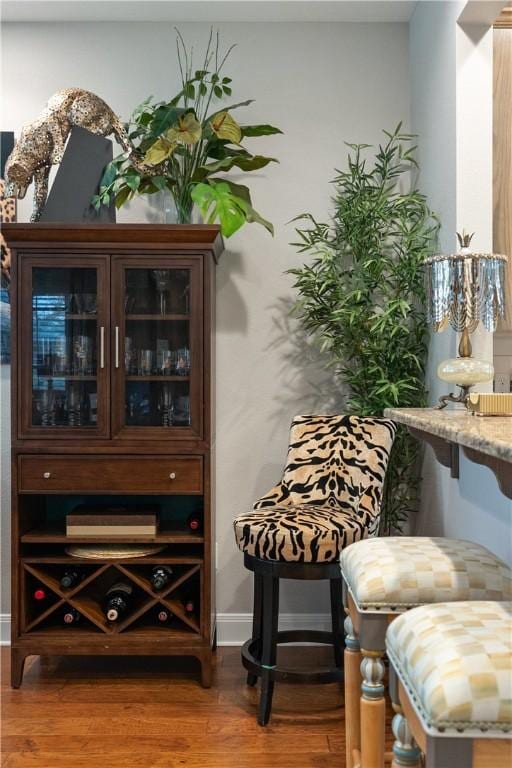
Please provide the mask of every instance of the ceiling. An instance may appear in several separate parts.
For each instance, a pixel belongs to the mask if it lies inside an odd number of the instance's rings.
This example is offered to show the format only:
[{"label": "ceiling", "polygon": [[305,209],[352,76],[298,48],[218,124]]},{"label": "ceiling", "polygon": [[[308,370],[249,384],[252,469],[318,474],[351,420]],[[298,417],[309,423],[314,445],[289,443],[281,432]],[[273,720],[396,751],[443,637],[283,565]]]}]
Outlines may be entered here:
[{"label": "ceiling", "polygon": [[353,22],[408,22],[416,4],[415,0],[2,0],[1,5],[2,22],[87,21],[170,21],[175,22],[200,21],[204,22],[305,21],[330,22],[334,21]]}]

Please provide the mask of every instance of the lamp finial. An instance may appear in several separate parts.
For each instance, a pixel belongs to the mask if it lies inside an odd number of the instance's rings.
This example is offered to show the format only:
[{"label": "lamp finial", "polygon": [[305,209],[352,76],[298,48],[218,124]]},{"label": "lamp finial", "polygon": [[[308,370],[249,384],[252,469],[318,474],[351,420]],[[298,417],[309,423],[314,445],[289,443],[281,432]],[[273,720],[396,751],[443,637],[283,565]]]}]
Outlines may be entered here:
[{"label": "lamp finial", "polygon": [[472,238],[473,238],[475,233],[468,234],[463,228],[462,234],[458,232],[456,232],[460,248],[469,248],[471,243]]}]

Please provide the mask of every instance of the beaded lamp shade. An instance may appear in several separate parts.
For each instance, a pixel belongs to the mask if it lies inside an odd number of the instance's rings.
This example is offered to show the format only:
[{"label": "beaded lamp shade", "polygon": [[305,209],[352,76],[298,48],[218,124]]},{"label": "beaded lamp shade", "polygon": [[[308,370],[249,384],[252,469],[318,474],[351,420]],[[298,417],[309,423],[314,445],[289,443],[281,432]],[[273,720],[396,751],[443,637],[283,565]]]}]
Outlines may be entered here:
[{"label": "beaded lamp shade", "polygon": [[487,331],[495,331],[498,317],[504,316],[504,296],[506,256],[502,255],[479,252],[464,253],[465,248],[460,253],[434,256],[426,260],[427,274],[427,308],[428,320],[436,331],[442,331],[449,323],[455,330],[460,332],[467,328],[470,332],[474,331],[480,320]]},{"label": "beaded lamp shade", "polygon": [[505,267],[508,257],[498,254],[471,251],[470,245],[473,235],[457,234],[461,249],[458,253],[432,256],[425,260],[427,283],[427,319],[436,332],[445,330],[448,325],[462,334],[459,347],[459,358],[443,361],[438,368],[438,375],[442,380],[457,383],[462,389],[460,396],[447,395],[442,398],[439,407],[444,407],[447,401],[465,402],[471,385],[492,379],[494,371],[491,363],[472,359],[470,335],[481,321],[486,331],[493,332],[496,328],[498,318],[505,315]]}]

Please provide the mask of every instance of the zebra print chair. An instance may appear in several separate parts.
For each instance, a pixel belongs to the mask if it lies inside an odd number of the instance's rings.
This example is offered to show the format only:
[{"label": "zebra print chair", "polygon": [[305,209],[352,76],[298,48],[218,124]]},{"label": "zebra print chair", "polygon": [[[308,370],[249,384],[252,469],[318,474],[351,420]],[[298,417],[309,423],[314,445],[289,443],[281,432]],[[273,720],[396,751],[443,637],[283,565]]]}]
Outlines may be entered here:
[{"label": "zebra print chair", "polygon": [[[244,557],[245,566],[254,573],[254,606],[252,638],[242,647],[242,661],[248,672],[247,683],[253,686],[261,676],[261,692],[258,722],[264,726],[270,718],[274,681],[284,679],[288,682],[329,682],[343,679],[343,616],[342,583],[339,560],[341,550],[353,542],[378,534],[384,478],[396,429],[391,420],[349,415],[325,416],[296,416],[292,422],[288,455],[281,482],[253,505],[252,511],[239,515],[234,522],[236,542]],[[278,632],[279,578],[313,580],[326,579],[330,581],[332,632],[309,630]],[[284,670],[276,668],[276,645],[288,642],[319,642],[334,645],[335,667],[309,672]]]}]

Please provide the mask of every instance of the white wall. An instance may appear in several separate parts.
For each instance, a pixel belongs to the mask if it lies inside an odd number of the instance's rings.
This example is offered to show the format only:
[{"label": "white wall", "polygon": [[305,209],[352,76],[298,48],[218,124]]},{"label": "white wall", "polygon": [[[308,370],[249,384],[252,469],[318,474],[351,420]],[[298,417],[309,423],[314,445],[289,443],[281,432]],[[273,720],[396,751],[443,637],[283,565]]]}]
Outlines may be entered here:
[{"label": "white wall", "polygon": [[[234,543],[231,520],[278,479],[286,452],[289,421],[296,412],[334,408],[337,390],[286,314],[292,294],[285,271],[302,260],[288,243],[294,239],[293,227],[286,223],[297,214],[308,209],[321,217],[327,216],[334,168],[345,165],[346,150],[342,141],[377,142],[381,128],[393,128],[400,119],[409,120],[407,25],[403,24],[222,24],[221,29],[223,43],[239,42],[226,72],[234,76],[233,102],[253,97],[257,102],[238,116],[244,121],[271,122],[281,127],[285,135],[254,141],[254,146],[281,159],[280,165],[252,176],[254,206],[276,224],[275,240],[253,225],[230,240],[217,272],[218,438],[217,455],[218,609],[221,614],[237,614],[250,612],[250,582]],[[124,119],[145,96],[168,97],[178,89],[172,24],[81,24],[6,24],[3,33],[2,127],[18,131],[23,122],[34,118],[54,91],[75,84],[99,93]],[[282,611],[315,612],[328,610],[323,585],[301,583],[300,592],[290,582],[283,591]],[[186,39],[200,52],[208,35],[208,25],[180,24]],[[119,219],[143,220],[155,214],[145,205],[136,204]],[[21,217],[29,216],[29,204],[20,204]]]},{"label": "white wall", "polygon": [[[492,248],[492,35],[488,27],[474,26],[459,27],[456,22],[465,2],[419,2],[410,23],[411,119],[412,130],[420,135],[420,184],[443,223],[440,240],[440,249],[450,251],[456,247],[454,232],[463,228],[477,232],[475,247],[483,250]],[[425,459],[422,504],[416,532],[420,534],[445,535],[476,541],[486,546],[508,562],[512,562],[512,542],[510,531],[512,504],[499,490],[495,477],[489,469],[470,462],[461,455],[460,480],[451,480],[448,471],[436,461],[428,448]],[[447,390],[435,373],[439,361],[456,353],[456,334],[450,330],[431,336],[428,377],[431,403]],[[492,337],[483,330],[476,337],[475,354],[492,360]]]}]

